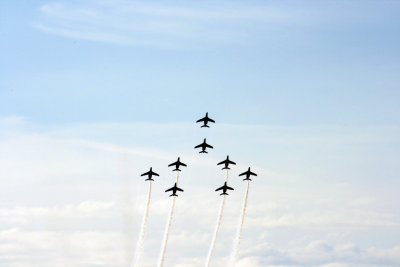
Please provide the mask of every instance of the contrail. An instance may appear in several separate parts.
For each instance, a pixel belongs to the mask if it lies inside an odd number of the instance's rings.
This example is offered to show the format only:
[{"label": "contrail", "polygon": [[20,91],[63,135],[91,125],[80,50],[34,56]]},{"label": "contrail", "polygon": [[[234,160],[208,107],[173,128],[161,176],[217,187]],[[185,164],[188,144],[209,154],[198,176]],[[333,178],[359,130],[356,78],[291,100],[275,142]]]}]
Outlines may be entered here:
[{"label": "contrail", "polygon": [[241,238],[244,220],[246,213],[247,203],[248,199],[248,195],[249,191],[250,181],[248,181],[246,190],[243,202],[242,210],[240,218],[235,240],[234,239],[234,244],[231,256],[230,266],[233,267],[234,267],[238,254]]},{"label": "contrail", "polygon": [[[176,198],[176,196],[173,196],[173,199],[171,205],[166,227],[160,253],[158,267],[163,267],[165,258],[165,254],[168,241],[169,233],[173,217],[175,204]],[[179,175],[180,171],[177,171],[176,182],[178,187]]]},{"label": "contrail", "polygon": [[[209,250],[207,256],[205,264],[205,267],[209,267],[211,258],[215,245],[222,219],[223,212],[225,203],[226,195],[223,195],[221,202],[217,219],[215,229],[211,242]],[[229,177],[229,173],[227,169],[226,174],[226,176],[225,181],[227,182]]]},{"label": "contrail", "polygon": [[138,266],[139,262],[142,252],[143,248],[144,240],[147,224],[150,206],[151,197],[152,189],[152,182],[150,179],[149,188],[149,189],[147,197],[146,205],[145,209],[142,223],[138,241],[136,247],[132,265],[130,266],[134,267]]},{"label": "contrail", "polygon": [[163,267],[164,263],[166,249],[168,240],[169,234],[170,229],[173,216],[176,198],[176,196],[173,196],[173,198],[170,209],[169,216],[167,222],[166,228],[162,244],[159,261],[158,266],[159,267]]}]

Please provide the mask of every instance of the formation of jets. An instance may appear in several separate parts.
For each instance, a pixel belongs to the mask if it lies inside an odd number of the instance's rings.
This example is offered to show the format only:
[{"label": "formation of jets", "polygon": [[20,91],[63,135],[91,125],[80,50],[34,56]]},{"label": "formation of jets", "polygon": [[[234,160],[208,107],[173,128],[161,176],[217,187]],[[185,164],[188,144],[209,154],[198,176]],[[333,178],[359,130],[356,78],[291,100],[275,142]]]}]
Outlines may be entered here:
[{"label": "formation of jets", "polygon": [[[200,148],[202,149],[198,153],[209,153],[205,150],[208,148],[213,149],[213,146],[206,143],[206,138],[204,138],[204,141],[200,144],[194,147],[195,149]],[[196,123],[203,122],[203,125],[200,127],[205,127],[209,128],[208,123],[210,122],[215,123],[215,121],[208,117],[208,111],[204,117],[196,121]],[[174,171],[181,171],[180,166],[187,167],[187,165],[180,161],[180,156],[176,161],[168,165],[168,167],[175,167]],[[223,169],[229,170],[230,169],[229,165],[236,165],[236,163],[229,159],[229,154],[226,159],[218,163],[217,165],[224,165]],[[251,181],[251,176],[257,176],[257,174],[251,171],[249,166],[248,170],[238,175],[241,176],[245,176],[245,180],[244,178],[243,181]],[[176,194],[178,191],[183,192],[184,190],[178,187],[176,181],[174,186],[164,191],[167,192],[173,191],[172,192],[171,196],[177,197],[178,195]],[[224,185],[216,189],[215,191],[219,191],[222,190],[222,193],[219,195],[228,195],[227,190],[234,190],[233,188],[228,186],[226,180]],[[144,181],[154,181],[151,177],[160,175],[152,170],[151,166],[149,171],[140,175],[149,177]]]}]

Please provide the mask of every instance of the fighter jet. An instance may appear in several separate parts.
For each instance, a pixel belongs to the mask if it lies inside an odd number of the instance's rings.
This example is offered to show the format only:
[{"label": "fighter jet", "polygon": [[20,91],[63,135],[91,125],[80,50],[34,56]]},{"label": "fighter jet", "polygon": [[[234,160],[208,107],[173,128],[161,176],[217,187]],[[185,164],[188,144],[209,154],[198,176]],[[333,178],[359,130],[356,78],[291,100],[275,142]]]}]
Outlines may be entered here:
[{"label": "fighter jet", "polygon": [[180,188],[178,188],[176,183],[175,182],[174,186],[166,190],[165,191],[165,192],[172,191],[172,194],[169,196],[179,196],[175,194],[177,193],[175,192],[180,191],[182,192],[185,191]]},{"label": "fighter jet", "polygon": [[227,182],[225,182],[223,186],[219,188],[218,187],[215,191],[223,190],[223,193],[219,194],[222,195],[227,195],[229,194],[225,192],[228,190],[235,190],[231,187],[227,186]]},{"label": "fighter jet", "polygon": [[251,181],[250,177],[251,175],[256,176],[257,176],[257,174],[252,172],[251,173],[250,166],[247,171],[240,174],[238,175],[241,176],[246,175],[246,178],[242,180],[244,181],[246,180]]},{"label": "fighter jet", "polygon": [[203,122],[204,124],[200,127],[203,128],[201,127],[205,127],[209,128],[208,124],[207,126],[208,122],[210,122],[214,123],[216,122],[212,119],[208,117],[208,112],[206,112],[206,116],[196,121],[196,123]]},{"label": "fighter jet", "polygon": [[206,150],[206,148],[210,148],[213,149],[213,146],[210,145],[206,143],[206,139],[205,137],[203,143],[200,144],[194,147],[196,150],[196,148],[200,148],[201,147],[202,149],[203,150],[198,153],[209,153]]},{"label": "fighter jet", "polygon": [[151,180],[149,181],[154,181],[152,178],[152,176],[158,176],[160,175],[152,171],[152,166],[149,171],[145,173],[141,174],[141,176],[148,176],[148,177],[145,181]]},{"label": "fighter jet", "polygon": [[187,165],[181,162],[180,161],[180,157],[178,157],[177,161],[168,165],[168,167],[173,166],[175,166],[175,169],[172,171],[182,171],[178,168],[181,166],[187,167]]},{"label": "fighter jet", "polygon": [[225,167],[221,169],[231,169],[229,168],[229,164],[237,165],[236,164],[236,163],[230,160],[229,159],[229,154],[226,159],[226,160],[223,161],[217,164],[218,165],[224,164],[225,166]]}]

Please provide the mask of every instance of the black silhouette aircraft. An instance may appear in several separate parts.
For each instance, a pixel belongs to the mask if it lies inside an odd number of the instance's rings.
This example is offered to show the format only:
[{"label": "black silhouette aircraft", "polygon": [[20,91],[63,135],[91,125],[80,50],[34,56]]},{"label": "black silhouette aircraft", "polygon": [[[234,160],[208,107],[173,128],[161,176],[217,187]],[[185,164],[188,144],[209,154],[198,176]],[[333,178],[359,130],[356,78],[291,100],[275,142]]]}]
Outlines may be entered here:
[{"label": "black silhouette aircraft", "polygon": [[208,117],[208,112],[206,112],[206,116],[196,121],[196,123],[203,122],[204,124],[200,127],[205,127],[209,128],[208,124],[207,126],[208,122],[210,122],[214,123],[216,122],[212,119]]},{"label": "black silhouette aircraft", "polygon": [[172,191],[172,194],[169,196],[179,196],[175,194],[177,193],[175,192],[179,191],[183,192],[185,190],[180,189],[182,188],[177,187],[177,185],[175,182],[174,186],[166,190],[165,191],[165,192]]},{"label": "black silhouette aircraft", "polygon": [[175,169],[172,171],[182,171],[178,168],[181,166],[187,167],[187,165],[181,162],[180,161],[180,157],[178,157],[177,161],[168,165],[168,167],[173,166],[175,166]]},{"label": "black silhouette aircraft", "polygon": [[152,166],[149,171],[145,173],[141,174],[141,176],[148,176],[148,177],[145,181],[151,180],[149,181],[154,181],[152,178],[152,176],[158,176],[160,175],[152,171]]},{"label": "black silhouette aircraft", "polygon": [[230,160],[229,159],[229,154],[226,159],[226,160],[222,161],[216,165],[219,165],[224,164],[225,166],[225,167],[221,169],[231,169],[229,168],[229,164],[237,165],[236,164],[236,163]]},{"label": "black silhouette aircraft", "polygon": [[225,182],[223,186],[219,188],[218,187],[215,191],[223,190],[223,193],[219,194],[222,195],[227,195],[229,194],[225,192],[228,190],[235,190],[231,187],[227,186],[227,182]]},{"label": "black silhouette aircraft", "polygon": [[206,139],[205,137],[203,143],[200,144],[194,147],[196,150],[196,148],[200,148],[201,147],[202,149],[203,150],[198,153],[209,153],[206,150],[206,148],[210,148],[213,149],[213,146],[210,145],[206,143]]},{"label": "black silhouette aircraft", "polygon": [[238,175],[241,176],[246,175],[246,178],[242,180],[244,181],[247,180],[251,181],[250,176],[257,176],[257,174],[253,172],[251,172],[250,167],[249,167],[247,171],[240,174]]}]

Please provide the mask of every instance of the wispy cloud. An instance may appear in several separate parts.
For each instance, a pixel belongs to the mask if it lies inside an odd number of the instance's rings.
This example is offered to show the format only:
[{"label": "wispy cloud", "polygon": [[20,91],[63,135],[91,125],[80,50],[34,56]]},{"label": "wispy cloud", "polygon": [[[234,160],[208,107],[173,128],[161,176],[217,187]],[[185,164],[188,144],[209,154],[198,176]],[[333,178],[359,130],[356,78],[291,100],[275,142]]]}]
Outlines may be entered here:
[{"label": "wispy cloud", "polygon": [[127,45],[181,46],[185,44],[228,43],[235,43],[244,41],[255,33],[254,29],[261,25],[269,27],[275,24],[286,23],[293,20],[292,15],[286,8],[264,5],[246,5],[238,3],[220,3],[210,2],[185,4],[130,1],[87,1],[79,4],[63,3],[50,3],[39,7],[40,17],[31,24],[36,28],[47,33],[72,38]]}]

